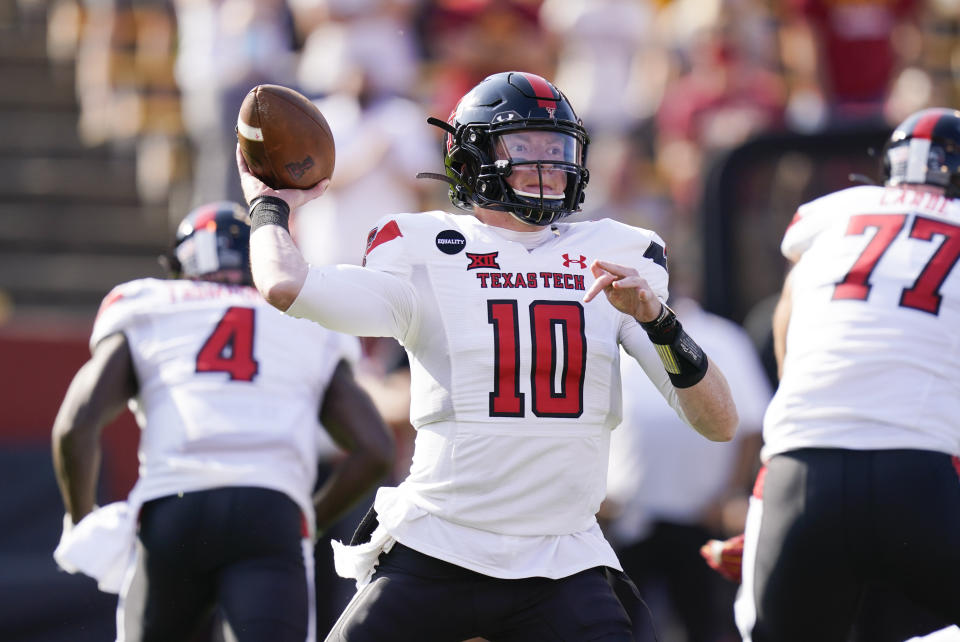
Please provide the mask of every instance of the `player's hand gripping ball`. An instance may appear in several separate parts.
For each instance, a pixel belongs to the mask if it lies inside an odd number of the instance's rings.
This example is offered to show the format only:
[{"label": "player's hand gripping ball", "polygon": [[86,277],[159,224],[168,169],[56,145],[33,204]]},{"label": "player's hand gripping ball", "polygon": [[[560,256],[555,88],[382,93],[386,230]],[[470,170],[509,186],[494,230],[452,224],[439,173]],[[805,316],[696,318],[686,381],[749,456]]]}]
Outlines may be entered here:
[{"label": "player's hand gripping ball", "polygon": [[335,163],[335,145],[329,126],[319,109],[306,97],[294,90],[279,85],[263,84],[253,88],[243,100],[237,120],[237,135],[241,152],[252,174],[273,189],[295,188],[300,189],[309,188],[332,175]]}]

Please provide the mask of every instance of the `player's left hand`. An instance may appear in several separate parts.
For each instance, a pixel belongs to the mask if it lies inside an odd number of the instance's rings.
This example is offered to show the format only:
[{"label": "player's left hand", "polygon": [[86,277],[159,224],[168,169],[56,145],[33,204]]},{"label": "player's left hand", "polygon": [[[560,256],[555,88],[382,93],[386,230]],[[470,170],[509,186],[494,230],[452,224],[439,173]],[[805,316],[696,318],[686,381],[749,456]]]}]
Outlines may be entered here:
[{"label": "player's left hand", "polygon": [[324,193],[330,183],[330,179],[325,179],[309,189],[282,189],[278,190],[272,189],[251,173],[242,154],[238,143],[236,150],[236,156],[243,194],[248,205],[256,198],[260,196],[271,196],[280,198],[286,202],[291,211],[320,196]]},{"label": "player's left hand", "polygon": [[591,302],[602,290],[609,301],[616,309],[635,318],[641,322],[653,321],[659,315],[662,303],[644,278],[640,277],[636,269],[602,260],[594,260],[589,267],[596,278],[584,296],[583,302]]},{"label": "player's left hand", "polygon": [[740,583],[742,576],[742,563],[744,543],[744,535],[740,534],[726,540],[709,539],[700,549],[700,554],[709,566],[730,581]]}]

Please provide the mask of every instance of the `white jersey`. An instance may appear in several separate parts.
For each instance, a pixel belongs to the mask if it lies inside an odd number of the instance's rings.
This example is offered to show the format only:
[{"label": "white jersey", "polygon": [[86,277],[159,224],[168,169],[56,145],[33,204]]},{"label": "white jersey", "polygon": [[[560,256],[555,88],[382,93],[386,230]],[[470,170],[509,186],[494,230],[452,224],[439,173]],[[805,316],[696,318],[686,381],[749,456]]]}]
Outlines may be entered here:
[{"label": "white jersey", "polygon": [[422,552],[495,577],[565,576],[596,565],[619,567],[594,518],[604,496],[610,432],[621,420],[619,345],[638,358],[661,392],[678,409],[676,394],[645,332],[634,319],[619,312],[602,296],[587,304],[581,300],[593,280],[588,265],[596,257],[636,267],[663,300],[668,296],[663,242],[652,232],[610,221],[563,224],[533,232],[514,232],[485,225],[472,216],[433,212],[386,217],[369,237],[365,267],[312,267],[300,295],[288,312],[313,318],[335,329],[395,336],[408,350],[412,379],[411,420],[418,433],[409,477],[396,489],[380,489],[375,508],[395,539]]},{"label": "white jersey", "polygon": [[343,358],[353,362],[360,354],[357,340],[306,321],[287,317],[267,304],[254,288],[199,281],[140,279],[117,286],[103,301],[90,339],[91,347],[112,333],[123,332],[127,338],[140,390],[130,406],[142,430],[139,447],[139,477],[135,490],[140,501],[183,492],[222,486],[253,486],[273,489],[287,494],[301,507],[310,528],[314,527],[312,493],[316,479],[318,450],[329,437],[320,425],[318,417],[322,399],[334,369]]},{"label": "white jersey", "polygon": [[843,190],[801,206],[780,247],[785,257],[797,262],[792,273],[792,315],[789,322],[782,382],[764,418],[764,459],[781,452],[806,447],[829,447],[853,449],[918,449],[960,454],[960,268],[960,202],[919,190],[865,186]]}]

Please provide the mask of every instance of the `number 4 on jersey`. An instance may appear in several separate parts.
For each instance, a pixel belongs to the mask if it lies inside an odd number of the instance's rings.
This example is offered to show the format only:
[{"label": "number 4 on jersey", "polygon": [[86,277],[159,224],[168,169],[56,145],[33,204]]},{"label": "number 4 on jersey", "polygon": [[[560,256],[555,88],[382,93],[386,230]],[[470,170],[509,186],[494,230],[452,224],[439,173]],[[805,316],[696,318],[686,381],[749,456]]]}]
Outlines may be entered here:
[{"label": "number 4 on jersey", "polygon": [[253,342],[255,309],[240,307],[229,307],[197,355],[196,364],[196,372],[227,372],[232,381],[252,381],[258,372],[258,364],[253,355]]}]

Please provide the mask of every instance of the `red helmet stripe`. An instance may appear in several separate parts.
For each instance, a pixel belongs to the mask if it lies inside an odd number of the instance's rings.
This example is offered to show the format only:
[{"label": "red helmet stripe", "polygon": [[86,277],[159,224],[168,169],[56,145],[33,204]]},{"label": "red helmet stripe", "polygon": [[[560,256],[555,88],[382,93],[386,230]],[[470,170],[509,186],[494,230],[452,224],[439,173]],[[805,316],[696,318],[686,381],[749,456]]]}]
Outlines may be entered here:
[{"label": "red helmet stripe", "polygon": [[210,206],[209,208],[199,211],[194,221],[194,230],[208,229],[208,224],[212,222],[214,223],[214,230],[216,227],[215,220],[217,212],[217,206]]},{"label": "red helmet stripe", "polygon": [[539,76],[531,73],[520,73],[530,84],[533,90],[534,94],[538,99],[538,106],[543,107],[555,107],[557,98],[554,93],[550,85],[546,80]]},{"label": "red helmet stripe", "polygon": [[912,138],[931,139],[933,131],[943,112],[939,111],[935,111],[926,115],[919,119],[913,130],[912,134]]}]

